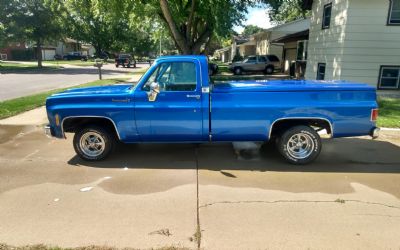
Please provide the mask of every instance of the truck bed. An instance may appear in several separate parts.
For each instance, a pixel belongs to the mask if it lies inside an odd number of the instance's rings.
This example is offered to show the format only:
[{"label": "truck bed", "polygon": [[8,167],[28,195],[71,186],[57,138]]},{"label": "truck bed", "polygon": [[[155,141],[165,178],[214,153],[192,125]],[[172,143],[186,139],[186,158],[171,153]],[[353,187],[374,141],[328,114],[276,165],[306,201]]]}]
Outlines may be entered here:
[{"label": "truck bed", "polygon": [[214,84],[213,92],[219,93],[228,92],[262,92],[285,91],[283,92],[293,91],[297,92],[302,91],[374,91],[376,89],[366,84],[358,83],[352,83],[344,81],[330,81],[290,80],[253,80],[251,81],[221,81]]}]

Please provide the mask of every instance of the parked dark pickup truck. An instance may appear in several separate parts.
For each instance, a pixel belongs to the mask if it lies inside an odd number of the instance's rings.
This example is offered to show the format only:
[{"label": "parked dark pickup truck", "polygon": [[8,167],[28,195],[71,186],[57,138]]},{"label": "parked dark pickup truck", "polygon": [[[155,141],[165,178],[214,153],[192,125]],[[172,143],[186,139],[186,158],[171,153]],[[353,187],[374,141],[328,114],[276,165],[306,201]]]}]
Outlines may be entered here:
[{"label": "parked dark pickup truck", "polygon": [[115,59],[115,66],[117,67],[121,66],[130,68],[131,66],[135,68],[136,66],[136,60],[129,54],[119,54]]},{"label": "parked dark pickup truck", "polygon": [[158,58],[137,84],[130,84],[72,89],[53,95],[46,100],[47,112],[50,125],[46,127],[46,133],[59,138],[64,138],[66,132],[75,133],[73,144],[76,152],[82,159],[94,161],[104,159],[112,150],[118,141],[129,143],[208,143],[250,141],[265,142],[271,140],[276,143],[279,151],[288,162],[295,164],[305,164],[315,160],[322,148],[322,143],[318,132],[323,130],[332,138],[368,135],[377,137],[379,130],[376,126],[377,112],[376,89],[366,84],[337,81],[308,81],[286,80],[264,81],[227,81],[216,84],[210,82],[208,62],[206,56],[173,56]]}]

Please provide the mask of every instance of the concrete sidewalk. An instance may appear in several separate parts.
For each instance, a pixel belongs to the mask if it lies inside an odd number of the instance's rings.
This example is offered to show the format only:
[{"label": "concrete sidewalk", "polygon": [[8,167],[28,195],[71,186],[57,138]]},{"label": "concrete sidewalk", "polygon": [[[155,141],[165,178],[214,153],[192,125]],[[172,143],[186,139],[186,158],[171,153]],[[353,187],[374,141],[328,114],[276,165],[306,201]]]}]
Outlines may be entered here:
[{"label": "concrete sidewalk", "polygon": [[324,140],[322,152],[317,161],[307,166],[295,166],[286,164],[276,152],[268,147],[262,148],[259,156],[248,160],[243,160],[235,154],[231,144],[156,144],[122,145],[107,160],[99,162],[86,162],[77,157],[72,146],[72,134],[67,134],[67,140],[48,139],[39,126],[46,120],[44,107],[0,121],[0,241],[11,245],[42,244],[65,247],[75,247],[93,245],[146,249],[169,246],[184,247],[193,249],[221,249],[400,249],[400,131],[383,131],[378,141],[360,137],[329,140]]}]

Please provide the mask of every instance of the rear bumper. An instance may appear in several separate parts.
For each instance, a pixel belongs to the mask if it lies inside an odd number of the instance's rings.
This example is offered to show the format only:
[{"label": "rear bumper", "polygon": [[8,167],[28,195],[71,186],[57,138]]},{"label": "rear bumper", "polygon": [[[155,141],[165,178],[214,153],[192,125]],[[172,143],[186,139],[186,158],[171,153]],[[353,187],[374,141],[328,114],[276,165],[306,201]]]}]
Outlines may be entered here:
[{"label": "rear bumper", "polygon": [[374,139],[378,138],[380,133],[380,128],[376,127],[372,129],[370,133],[370,136]]}]

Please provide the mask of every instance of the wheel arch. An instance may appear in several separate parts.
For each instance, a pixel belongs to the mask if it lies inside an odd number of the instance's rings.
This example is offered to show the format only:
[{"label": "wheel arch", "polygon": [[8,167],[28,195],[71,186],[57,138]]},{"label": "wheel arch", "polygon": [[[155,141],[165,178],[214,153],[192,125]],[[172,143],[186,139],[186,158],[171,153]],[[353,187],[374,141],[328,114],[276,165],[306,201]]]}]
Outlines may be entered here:
[{"label": "wheel arch", "polygon": [[75,132],[75,131],[83,126],[90,125],[88,124],[93,125],[104,126],[112,131],[116,137],[120,140],[121,138],[117,127],[115,123],[111,118],[103,116],[70,116],[63,118],[63,119],[61,123],[61,128],[62,136],[65,137],[65,132]]},{"label": "wheel arch", "polygon": [[332,123],[329,119],[321,117],[289,117],[287,118],[279,118],[273,121],[270,126],[268,133],[269,133],[268,139],[276,135],[279,135],[281,132],[294,126],[302,125],[319,127],[327,130],[327,132],[333,139],[334,132],[334,128]]}]

